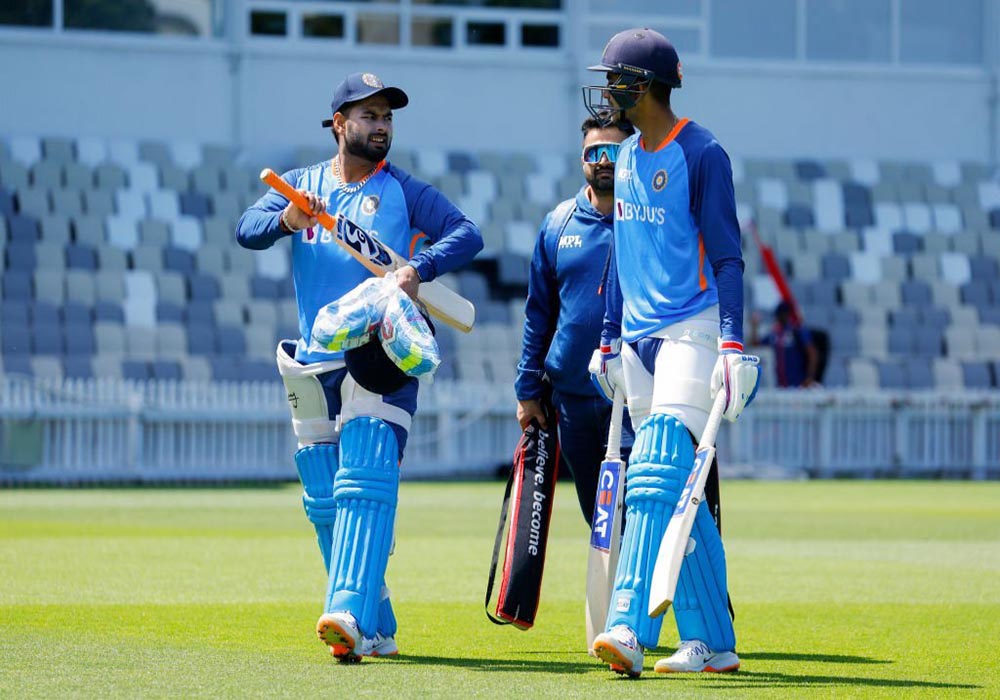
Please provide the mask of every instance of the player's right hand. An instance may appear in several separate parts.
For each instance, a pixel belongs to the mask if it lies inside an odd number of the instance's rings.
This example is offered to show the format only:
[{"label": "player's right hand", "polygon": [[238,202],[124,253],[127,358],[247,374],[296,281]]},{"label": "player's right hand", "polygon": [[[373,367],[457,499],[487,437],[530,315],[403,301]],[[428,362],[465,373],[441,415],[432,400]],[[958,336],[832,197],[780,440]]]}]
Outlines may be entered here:
[{"label": "player's right hand", "polygon": [[616,339],[607,344],[600,347],[593,352],[588,368],[593,382],[601,394],[608,402],[612,402],[616,389],[625,390],[624,373],[620,354],[621,346],[621,339]]},{"label": "player's right hand", "polygon": [[307,200],[312,211],[312,215],[307,214],[300,209],[294,204],[289,202],[286,207],[283,215],[286,222],[293,230],[297,231],[316,226],[318,222],[316,217],[326,210],[326,204],[324,199],[312,192],[304,190],[298,190]]},{"label": "player's right hand", "polygon": [[536,419],[543,430],[547,428],[547,422],[540,401],[534,399],[518,400],[516,416],[522,431],[529,425],[532,419]]}]

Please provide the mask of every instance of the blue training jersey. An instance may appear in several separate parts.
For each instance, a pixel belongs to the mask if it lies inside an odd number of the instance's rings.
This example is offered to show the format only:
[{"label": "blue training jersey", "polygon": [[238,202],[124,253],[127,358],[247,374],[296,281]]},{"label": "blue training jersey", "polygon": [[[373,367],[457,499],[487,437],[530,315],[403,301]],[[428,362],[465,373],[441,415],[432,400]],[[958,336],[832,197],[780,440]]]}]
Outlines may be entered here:
[{"label": "blue training jersey", "polygon": [[563,394],[597,396],[597,391],[590,379],[588,364],[592,354],[599,344],[604,311],[602,279],[610,248],[613,220],[612,215],[603,215],[591,205],[584,187],[574,198],[563,202],[547,215],[542,224],[531,262],[526,306],[522,349],[515,386],[518,400],[537,399],[542,393],[542,377],[547,374],[555,389]]},{"label": "blue training jersey", "polygon": [[[358,191],[349,193],[342,190],[329,161],[289,171],[281,177],[295,188],[314,192],[323,198],[331,215],[341,214],[368,231],[412,263],[424,283],[470,262],[483,246],[481,235],[475,224],[434,188],[385,161],[379,164],[376,172]],[[295,359],[305,363],[341,359],[342,353],[307,351],[312,327],[319,309],[342,296],[373,275],[334,241],[333,233],[319,226],[289,234],[280,227],[279,217],[289,200],[271,188],[267,193],[243,214],[237,226],[236,237],[241,246],[252,249],[264,249],[284,238],[291,238],[293,273],[301,336],[297,344]],[[416,252],[425,243],[432,244]]]},{"label": "blue training jersey", "polygon": [[721,339],[742,343],[743,271],[739,224],[737,220],[731,166],[728,156],[709,131],[684,118],[652,153],[645,151],[638,133],[624,140],[616,163],[615,194],[614,252],[609,272],[607,310],[603,335],[605,342],[617,337],[632,342],[692,316],[719,303]]}]

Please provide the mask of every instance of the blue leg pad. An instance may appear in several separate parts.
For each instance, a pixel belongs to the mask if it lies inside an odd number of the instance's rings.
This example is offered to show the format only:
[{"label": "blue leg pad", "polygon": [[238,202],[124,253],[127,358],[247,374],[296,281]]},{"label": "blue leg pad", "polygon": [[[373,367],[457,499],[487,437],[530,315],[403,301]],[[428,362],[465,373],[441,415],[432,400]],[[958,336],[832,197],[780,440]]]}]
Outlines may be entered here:
[{"label": "blue leg pad", "polygon": [[680,570],[678,584],[673,603],[674,613],[681,641],[687,641],[697,639],[705,642],[714,651],[735,651],[735,633],[729,613],[725,554],[719,533],[707,504],[704,500],[700,505],[692,530],[688,551]]},{"label": "blue leg pad", "polygon": [[333,492],[337,510],[337,517],[333,532],[333,543],[326,608],[327,612],[347,611],[353,614],[364,636],[373,637],[377,627],[384,579],[392,538],[399,484],[398,447],[394,432],[388,424],[376,418],[364,417],[351,420],[342,429],[340,443],[340,468],[336,475]]},{"label": "blue leg pad", "polygon": [[607,621],[607,629],[620,624],[628,625],[636,634],[643,647],[656,647],[663,617],[651,618],[647,614],[650,583],[660,543],[694,461],[694,448],[690,435],[684,425],[674,417],[664,414],[654,414],[645,419],[637,432],[626,474],[626,526]]},{"label": "blue leg pad", "polygon": [[336,512],[333,496],[333,484],[338,465],[338,448],[336,444],[322,443],[308,446],[301,449],[295,454],[295,463],[304,489],[303,504],[307,517],[313,523],[324,564],[324,570],[328,572],[330,564],[333,528]]}]

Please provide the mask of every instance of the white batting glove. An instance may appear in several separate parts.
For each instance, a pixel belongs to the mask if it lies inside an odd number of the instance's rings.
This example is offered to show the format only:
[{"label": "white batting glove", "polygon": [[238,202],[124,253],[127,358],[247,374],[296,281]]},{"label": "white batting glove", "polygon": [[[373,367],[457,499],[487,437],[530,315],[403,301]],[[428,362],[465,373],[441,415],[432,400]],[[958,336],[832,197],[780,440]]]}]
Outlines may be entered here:
[{"label": "white batting glove", "polygon": [[727,398],[723,417],[730,421],[735,421],[754,398],[758,389],[760,376],[759,357],[743,354],[741,344],[730,341],[724,342],[720,340],[720,352],[711,377],[711,397],[713,401],[720,390],[725,391]]},{"label": "white batting glove", "polygon": [[607,401],[612,402],[616,389],[624,391],[625,387],[623,366],[620,354],[621,346],[621,339],[615,339],[607,345],[603,345],[594,351],[588,367],[592,381],[602,395]]}]

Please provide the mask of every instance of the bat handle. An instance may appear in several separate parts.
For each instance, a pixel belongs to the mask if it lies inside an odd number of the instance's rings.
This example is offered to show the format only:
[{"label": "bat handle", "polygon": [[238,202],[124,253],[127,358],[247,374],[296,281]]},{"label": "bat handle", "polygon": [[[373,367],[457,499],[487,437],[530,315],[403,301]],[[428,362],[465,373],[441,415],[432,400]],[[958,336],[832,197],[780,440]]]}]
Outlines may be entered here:
[{"label": "bat handle", "polygon": [[336,228],[336,219],[327,212],[314,213],[306,198],[270,168],[264,168],[260,174],[260,179],[285,197],[303,212],[310,216],[315,216],[321,225],[325,228],[332,231]]},{"label": "bat handle", "polygon": [[721,387],[716,396],[698,447],[700,449],[714,446],[716,441],[717,435],[725,408],[726,402],[725,388]]},{"label": "bat handle", "polygon": [[625,401],[625,393],[624,389],[617,386],[614,393],[606,456],[606,460],[616,460],[620,459],[621,436]]}]

